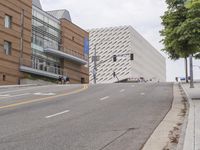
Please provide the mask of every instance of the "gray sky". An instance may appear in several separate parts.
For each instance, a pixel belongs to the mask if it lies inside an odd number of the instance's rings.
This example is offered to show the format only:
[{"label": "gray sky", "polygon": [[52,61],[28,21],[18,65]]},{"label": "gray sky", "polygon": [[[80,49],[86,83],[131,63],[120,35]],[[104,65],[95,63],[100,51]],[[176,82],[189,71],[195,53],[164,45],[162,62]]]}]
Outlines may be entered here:
[{"label": "gray sky", "polygon": [[[133,27],[153,45],[156,49],[160,51],[163,47],[160,41],[162,37],[160,37],[159,32],[162,29],[160,15],[161,17],[166,9],[165,0],[97,0],[41,0],[42,5],[44,10],[66,9],[70,11],[72,22],[76,24],[84,29],[90,29],[92,28],[107,27],[125,25],[130,25]],[[174,81],[175,76],[182,77],[184,76],[184,61],[180,60],[175,62],[167,59],[167,81]],[[194,67],[194,77],[198,79],[200,76],[200,70],[198,67]],[[200,65],[200,61],[195,61],[193,64]],[[167,57],[163,52],[162,54],[167,58]]]}]

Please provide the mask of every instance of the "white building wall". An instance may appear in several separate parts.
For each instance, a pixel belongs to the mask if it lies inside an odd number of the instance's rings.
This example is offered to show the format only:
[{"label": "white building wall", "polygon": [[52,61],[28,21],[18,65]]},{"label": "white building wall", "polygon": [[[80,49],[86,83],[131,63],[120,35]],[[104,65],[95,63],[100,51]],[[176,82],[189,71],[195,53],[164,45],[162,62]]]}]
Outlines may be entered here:
[{"label": "white building wall", "polygon": [[148,80],[151,79],[153,79],[157,81],[166,81],[166,65],[165,58],[147,41],[135,30],[130,26],[129,25],[129,29],[131,34],[131,46],[134,51],[135,59],[132,63],[132,68],[131,73],[133,77],[137,77],[139,75],[135,72],[139,72],[140,76],[143,77]]},{"label": "white building wall", "polygon": [[[93,63],[91,58],[94,54],[94,48],[96,43],[96,50],[97,56],[100,56],[100,61],[97,62],[97,83],[110,83],[118,81],[112,75],[114,70],[120,80],[131,78],[136,78],[143,77],[146,79],[152,78],[156,80],[165,81],[166,76],[165,73],[166,68],[165,67],[165,60],[163,56],[154,48],[138,33],[130,26],[124,26],[122,27],[105,28],[97,29],[93,29],[89,31],[90,35],[90,82],[93,83]],[[117,57],[117,61],[113,63],[113,55],[129,54],[134,52],[134,59],[132,62],[130,59],[130,55],[125,56],[121,57]]]}]

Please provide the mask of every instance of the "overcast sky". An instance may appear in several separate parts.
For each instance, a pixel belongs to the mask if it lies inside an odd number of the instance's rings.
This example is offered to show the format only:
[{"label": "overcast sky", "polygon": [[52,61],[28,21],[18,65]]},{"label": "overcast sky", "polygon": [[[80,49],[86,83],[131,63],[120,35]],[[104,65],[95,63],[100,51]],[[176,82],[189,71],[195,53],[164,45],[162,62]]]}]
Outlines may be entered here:
[{"label": "overcast sky", "polygon": [[[106,27],[126,25],[130,25],[133,27],[153,45],[156,49],[160,51],[163,47],[160,41],[162,37],[160,37],[159,32],[162,29],[160,15],[161,17],[166,9],[165,0],[41,0],[42,6],[44,10],[66,9],[70,11],[72,22],[76,24],[84,29],[89,29],[93,28]],[[184,61],[180,60],[175,62],[168,59],[167,60],[167,81],[173,81],[176,76],[180,77],[184,77]],[[200,70],[198,67],[194,67],[194,78],[200,78]],[[199,61],[195,61],[194,64],[200,65]],[[160,52],[164,55],[163,56],[167,57],[164,53]]]}]

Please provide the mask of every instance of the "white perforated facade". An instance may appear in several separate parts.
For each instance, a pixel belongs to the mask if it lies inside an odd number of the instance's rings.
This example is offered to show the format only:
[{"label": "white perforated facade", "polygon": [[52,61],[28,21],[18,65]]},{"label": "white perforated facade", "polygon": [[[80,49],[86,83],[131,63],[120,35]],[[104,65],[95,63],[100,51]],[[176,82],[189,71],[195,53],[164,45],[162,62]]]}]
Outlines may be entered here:
[{"label": "white perforated facade", "polygon": [[[90,82],[93,83],[93,63],[91,58],[94,54],[94,48],[96,43],[96,52],[97,56],[100,56],[100,60],[97,63],[97,83],[112,83],[117,81],[117,78],[112,76],[114,71],[119,79],[119,80],[132,79],[143,77],[145,80],[162,81],[166,81],[166,69],[165,58],[152,46],[136,31],[130,26],[124,26],[120,27],[115,27],[107,28],[93,29],[89,31],[90,37]],[[134,60],[130,60],[130,55],[118,56],[119,55],[129,54],[134,53]],[[117,55],[117,61],[113,63],[113,55]]]}]

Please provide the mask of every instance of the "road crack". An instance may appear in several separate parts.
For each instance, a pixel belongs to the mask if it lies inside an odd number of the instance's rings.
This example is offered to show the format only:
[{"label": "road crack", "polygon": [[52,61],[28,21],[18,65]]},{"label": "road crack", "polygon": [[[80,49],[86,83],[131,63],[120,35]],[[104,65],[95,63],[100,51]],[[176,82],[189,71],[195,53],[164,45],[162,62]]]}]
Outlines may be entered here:
[{"label": "road crack", "polygon": [[130,128],[126,130],[121,134],[115,138],[111,141],[109,142],[105,145],[99,149],[97,150],[103,150],[107,147],[112,144],[117,140],[129,132],[134,130],[137,128]]}]

